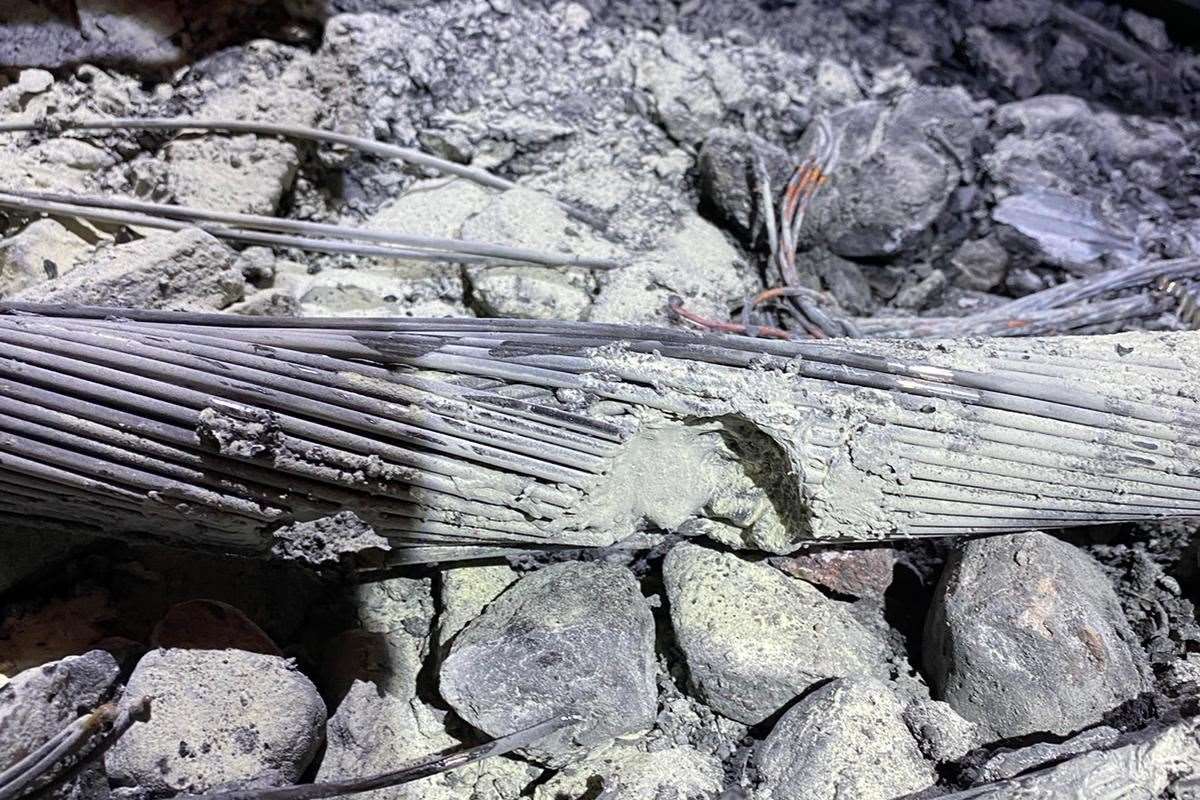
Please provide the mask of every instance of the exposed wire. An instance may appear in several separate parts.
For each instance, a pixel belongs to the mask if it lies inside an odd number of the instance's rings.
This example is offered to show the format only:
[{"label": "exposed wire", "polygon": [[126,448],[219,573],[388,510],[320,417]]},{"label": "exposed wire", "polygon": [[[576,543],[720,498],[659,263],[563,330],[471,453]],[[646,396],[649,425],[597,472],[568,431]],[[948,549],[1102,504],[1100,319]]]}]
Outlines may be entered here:
[{"label": "exposed wire", "polygon": [[[401,147],[362,137],[303,126],[255,121],[189,118],[141,118],[79,119],[47,117],[36,121],[8,122],[0,123],[0,133],[36,131],[55,133],[64,130],[79,130],[84,131],[137,129],[178,131],[183,130],[221,131],[297,139],[343,145],[370,154],[417,165],[445,174],[455,175],[480,185],[504,191],[518,187],[516,183],[478,168],[449,161],[414,149]],[[605,225],[586,211],[556,200],[569,215],[603,231]]]},{"label": "exposed wire", "polygon": [[[0,193],[0,206],[27,213],[74,217],[105,223],[176,231],[195,226],[218,238],[246,243],[330,253],[453,263],[526,263],[554,267],[574,267],[604,270],[619,268],[621,264],[615,260],[590,258],[470,241],[418,236],[246,214],[240,214],[120,199],[13,190]],[[266,232],[273,230],[313,234],[305,236]],[[393,243],[385,245],[364,244],[355,239]]]},{"label": "exposed wire", "polygon": [[411,762],[395,770],[367,777],[266,789],[249,789],[196,794],[176,795],[174,800],[319,800],[356,794],[400,785],[471,764],[486,758],[501,755],[522,747],[528,746],[565,727],[578,721],[578,717],[571,715],[561,715],[481,745],[460,748]]}]

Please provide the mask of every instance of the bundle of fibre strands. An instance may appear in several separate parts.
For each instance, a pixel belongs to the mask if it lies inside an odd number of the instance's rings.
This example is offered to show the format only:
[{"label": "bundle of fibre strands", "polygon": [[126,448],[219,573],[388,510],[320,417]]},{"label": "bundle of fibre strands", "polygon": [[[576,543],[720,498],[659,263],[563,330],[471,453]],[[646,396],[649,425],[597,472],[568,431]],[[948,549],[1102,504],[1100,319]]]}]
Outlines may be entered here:
[{"label": "bundle of fibre strands", "polygon": [[554,549],[608,546],[649,530],[704,535],[730,546],[783,554],[815,542],[848,542],[1000,532],[1200,515],[1200,334],[1183,333],[1030,339],[773,341],[645,327],[500,319],[334,319],[254,317],[9,303],[0,307],[0,511],[8,526],[45,532],[89,530],[235,553],[267,554],[283,543],[341,526],[385,551],[388,564],[424,563]]}]

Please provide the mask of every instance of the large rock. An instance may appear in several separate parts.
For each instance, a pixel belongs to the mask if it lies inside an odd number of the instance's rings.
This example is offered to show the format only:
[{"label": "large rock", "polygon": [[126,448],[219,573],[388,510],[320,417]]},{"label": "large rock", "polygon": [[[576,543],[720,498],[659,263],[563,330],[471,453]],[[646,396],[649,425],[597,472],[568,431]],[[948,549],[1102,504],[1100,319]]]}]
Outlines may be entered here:
[{"label": "large rock", "polygon": [[[370,682],[355,682],[329,721],[326,751],[316,778],[320,782],[365,777],[395,770],[398,765],[429,756],[462,744],[446,733],[443,721],[434,710],[416,701],[404,701],[380,691]],[[543,771],[527,763],[504,757],[495,757],[407,784],[357,795],[362,800],[503,800],[520,796]]]},{"label": "large rock", "polygon": [[[11,766],[48,741],[83,714],[92,710],[109,696],[119,676],[118,664],[108,652],[96,650],[22,671],[6,684],[0,686],[0,769]],[[94,765],[51,796],[94,800],[108,796],[108,789],[101,770]]]},{"label": "large rock", "polygon": [[201,310],[219,310],[241,299],[245,290],[245,281],[240,271],[235,268],[236,254],[215,238],[199,229],[190,228],[172,233],[156,233],[144,239],[103,249],[87,262],[80,265],[65,275],[22,291],[16,295],[17,299],[51,303],[71,303],[156,309]]},{"label": "large rock", "polygon": [[715,757],[703,755],[690,748],[680,747],[648,752],[628,748],[614,747],[588,759],[568,766],[536,789],[533,800],[589,800],[598,796],[609,796],[623,800],[664,800],[670,798],[693,800],[710,800],[720,796],[723,786],[723,773],[721,764]]},{"label": "large rock", "polygon": [[949,558],[927,619],[924,656],[927,674],[937,695],[993,736],[1008,737],[1045,732],[1066,734],[1099,721],[1102,715],[1144,689],[1145,656],[1127,622],[1111,584],[1097,563],[1077,548],[1045,534],[1036,532],[970,541]]},{"label": "large rock", "polygon": [[882,674],[888,654],[886,645],[852,616],[846,604],[829,599],[809,583],[788,577],[765,563],[752,563],[735,556],[684,542],[671,550],[664,563],[664,576],[675,634],[686,658],[691,680],[700,696],[717,712],[749,725],[760,722],[825,678]]},{"label": "large rock", "polygon": [[156,792],[180,791],[203,792],[221,784],[252,781],[272,786],[297,782],[322,742],[326,718],[325,706],[312,683],[283,658],[235,650],[153,650],[141,659],[128,682],[126,700],[133,703],[146,696],[153,697],[151,719],[130,729],[105,756],[105,765],[113,782]]},{"label": "large rock", "polygon": [[885,800],[921,790],[936,783],[937,776],[930,764],[925,762],[902,717],[902,706],[886,683],[869,679],[842,679],[821,687],[787,710],[754,755],[760,781],[759,800],[837,800],[844,797],[859,800]]},{"label": "large rock", "polygon": [[890,256],[911,245],[939,215],[962,176],[960,165],[968,160],[979,117],[969,96],[962,89],[920,88],[904,94],[892,106],[880,101],[862,101],[834,114],[831,119],[840,153],[833,180],[816,196],[805,228],[824,241],[833,252],[847,258]]},{"label": "large rock", "polygon": [[654,648],[654,625],[650,610],[633,575],[623,567],[593,563],[564,563],[543,568],[512,585],[458,635],[440,671],[442,695],[465,720],[493,736],[504,735],[563,713],[581,714],[582,721],[555,734],[526,751],[530,757],[551,765],[559,765],[585,755],[588,749],[611,741],[614,737],[650,728],[654,721],[657,697]]}]

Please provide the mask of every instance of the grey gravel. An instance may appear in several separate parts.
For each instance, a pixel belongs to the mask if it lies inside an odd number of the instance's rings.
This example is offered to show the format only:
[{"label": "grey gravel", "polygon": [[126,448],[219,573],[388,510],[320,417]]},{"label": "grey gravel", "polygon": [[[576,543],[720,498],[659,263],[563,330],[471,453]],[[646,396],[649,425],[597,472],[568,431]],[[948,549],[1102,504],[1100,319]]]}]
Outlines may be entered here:
[{"label": "grey gravel", "polygon": [[886,683],[871,679],[837,679],[812,692],[788,710],[761,744],[754,757],[760,783],[756,797],[760,800],[785,800],[802,797],[808,800],[834,800],[851,797],[861,800],[886,800],[929,787],[936,781],[936,773],[923,758],[902,717],[903,707]]},{"label": "grey gravel", "polygon": [[516,582],[458,635],[440,671],[442,695],[465,720],[493,736],[503,735],[562,713],[582,714],[583,721],[551,736],[526,751],[527,756],[552,766],[583,758],[589,748],[611,741],[615,737],[647,729],[653,724],[657,698],[654,651],[654,626],[650,611],[632,574],[623,567],[593,563],[564,563],[546,567]]},{"label": "grey gravel", "polygon": [[944,293],[948,283],[946,276],[941,270],[934,269],[922,279],[900,291],[894,299],[894,305],[899,308],[916,311],[927,308],[937,303]]},{"label": "grey gravel", "polygon": [[153,697],[151,720],[130,729],[104,757],[109,776],[117,785],[136,786],[159,792],[176,791],[200,792],[228,783],[286,784],[295,782],[312,760],[322,740],[326,719],[326,708],[314,685],[284,658],[235,650],[192,650],[168,649],[151,651],[140,660],[128,682],[125,703],[147,696]]},{"label": "grey gravel", "polygon": [[1145,657],[1128,625],[1112,585],[1094,560],[1077,548],[1041,532],[994,537],[968,542],[949,557],[926,623],[925,666],[935,693],[966,718],[979,723],[985,732],[1002,738],[1042,732],[1066,734],[1099,721],[1103,714],[1143,690]]},{"label": "grey gravel", "polygon": [[717,712],[746,724],[759,723],[824,678],[884,673],[887,646],[853,616],[846,604],[829,599],[808,582],[788,577],[766,563],[752,563],[736,556],[685,542],[673,548],[664,562],[664,577],[675,635],[685,655],[690,679],[697,693]]},{"label": "grey gravel", "polygon": [[440,648],[447,648],[460,631],[472,620],[476,618],[490,603],[521,576],[508,565],[501,565],[453,567],[442,572],[440,586],[440,607],[437,619],[437,636]]},{"label": "grey gravel", "polygon": [[1009,260],[1008,252],[995,236],[988,236],[980,239],[967,241],[960,245],[950,259],[950,263],[956,270],[954,281],[957,285],[981,291],[988,291],[1003,283],[1007,272]]},{"label": "grey gravel", "polygon": [[[93,650],[78,656],[72,656],[21,672],[0,688],[0,771],[25,757],[84,714],[93,710],[110,696],[119,676],[119,666],[111,654],[100,650]],[[96,800],[107,796],[108,788],[102,770],[97,764],[52,793],[52,797]]]}]

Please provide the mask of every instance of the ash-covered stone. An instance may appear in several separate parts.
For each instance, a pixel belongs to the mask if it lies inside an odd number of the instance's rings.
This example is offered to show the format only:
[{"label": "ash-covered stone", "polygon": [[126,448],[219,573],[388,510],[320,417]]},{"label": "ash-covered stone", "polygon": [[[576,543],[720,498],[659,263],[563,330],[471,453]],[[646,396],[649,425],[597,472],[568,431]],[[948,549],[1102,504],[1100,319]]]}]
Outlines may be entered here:
[{"label": "ash-covered stone", "polygon": [[888,647],[850,613],[847,605],[827,598],[813,585],[787,576],[765,563],[756,563],[686,542],[673,548],[664,562],[664,576],[675,634],[686,658],[691,681],[699,695],[717,712],[749,725],[760,722],[825,678],[884,674]]},{"label": "ash-covered stone", "polygon": [[1034,532],[969,541],[949,558],[928,617],[924,646],[925,666],[936,696],[947,701],[963,716],[979,724],[984,735],[1007,737],[1043,732],[1067,734],[1099,721],[1103,714],[1138,694],[1145,686],[1145,657],[1128,624],[1111,584],[1097,563],[1079,549],[1046,534]]},{"label": "ash-covered stone", "polygon": [[252,781],[259,785],[282,785],[296,782],[314,756],[322,740],[326,719],[325,705],[313,684],[288,661],[282,658],[236,650],[190,650],[169,649],[151,651],[140,660],[129,680],[124,702],[135,702],[146,696],[153,697],[151,719],[130,729],[104,757],[109,776],[117,785],[136,786],[158,792],[178,791],[201,792],[223,784]]},{"label": "ash-covered stone", "polygon": [[590,321],[661,325],[671,318],[669,303],[672,296],[679,297],[690,311],[719,319],[727,318],[731,307],[744,301],[751,288],[747,280],[744,258],[719,229],[695,213],[691,212],[683,216],[678,227],[670,231],[649,251],[630,264],[605,275],[599,295],[589,317]]},{"label": "ash-covered stone", "polygon": [[486,566],[465,566],[448,569],[443,572],[440,587],[441,608],[438,615],[437,634],[439,647],[446,649],[462,629],[521,576],[509,566],[501,564]]},{"label": "ash-covered stone", "polygon": [[655,676],[654,627],[650,611],[632,574],[623,567],[594,563],[564,563],[543,568],[516,582],[458,635],[440,670],[440,693],[465,720],[493,736],[504,735],[559,714],[574,713],[583,720],[526,749],[526,755],[542,763],[558,766],[583,757],[590,748],[610,742],[614,737],[650,728],[654,723],[657,695]]},{"label": "ash-covered stone", "polygon": [[[723,98],[714,84],[713,65],[706,62],[686,38],[677,29],[668,29],[660,38],[639,44],[633,54],[636,87],[644,93],[640,98],[648,116],[661,125],[674,140],[686,145],[696,145],[704,138],[705,134],[720,122],[725,112]],[[736,87],[731,94],[744,93],[745,88]]]},{"label": "ash-covered stone", "polygon": [[14,235],[0,241],[0,297],[10,295],[45,281],[57,278],[68,273],[91,252],[93,246],[53,219],[43,219],[33,222]]},{"label": "ash-covered stone", "polygon": [[[444,714],[418,701],[407,701],[384,692],[369,682],[357,681],[352,686],[328,723],[327,746],[316,779],[323,782],[365,777],[393,771],[400,765],[464,744],[446,733]],[[495,757],[410,783],[356,795],[364,800],[503,800],[524,796],[529,786],[542,774],[542,770],[528,763],[503,756]]]},{"label": "ash-covered stone", "polygon": [[569,765],[535,790],[534,800],[587,800],[598,796],[609,796],[623,800],[663,800],[667,798],[685,798],[689,800],[716,800],[723,788],[723,774],[721,762],[684,746],[646,753],[631,747],[615,746],[580,762]]},{"label": "ash-covered stone", "polygon": [[385,552],[391,548],[387,540],[377,534],[369,524],[350,511],[343,511],[334,515],[283,526],[273,532],[272,555],[278,558],[306,563],[315,567],[327,567],[350,563],[365,555]]},{"label": "ash-covered stone", "polygon": [[[619,255],[619,249],[604,240],[584,223],[570,218],[560,204],[545,194],[519,187],[502,193],[462,225],[462,238],[574,255],[610,258]],[[474,296],[484,315],[530,319],[585,319],[591,307],[594,281],[587,270],[566,267],[518,266],[471,266],[465,271]]]},{"label": "ash-covered stone", "polygon": [[94,256],[63,275],[19,292],[16,299],[39,302],[181,310],[220,310],[241,299],[245,291],[245,279],[236,267],[236,254],[214,237],[198,229],[191,228],[172,233],[156,233],[144,239],[101,249]]},{"label": "ash-covered stone", "polygon": [[[0,768],[6,768],[17,763],[84,714],[89,713],[110,697],[119,675],[119,666],[111,654],[100,650],[92,650],[82,655],[69,657],[21,672],[0,687]],[[107,796],[108,788],[100,765],[91,765],[80,775],[52,792],[50,797],[76,800],[96,800]]]},{"label": "ash-covered stone", "polygon": [[917,700],[905,707],[903,717],[924,755],[929,759],[939,764],[957,761],[978,745],[978,726],[960,716],[947,702],[931,700]]},{"label": "ash-covered stone", "polygon": [[859,800],[887,800],[932,786],[938,778],[931,765],[925,761],[902,717],[903,707],[886,683],[872,679],[850,678],[831,681],[803,698],[784,714],[753,756],[759,779],[759,800],[787,800],[801,797],[811,800],[834,800],[850,796]]}]

